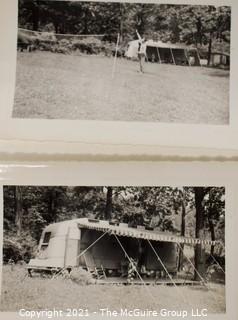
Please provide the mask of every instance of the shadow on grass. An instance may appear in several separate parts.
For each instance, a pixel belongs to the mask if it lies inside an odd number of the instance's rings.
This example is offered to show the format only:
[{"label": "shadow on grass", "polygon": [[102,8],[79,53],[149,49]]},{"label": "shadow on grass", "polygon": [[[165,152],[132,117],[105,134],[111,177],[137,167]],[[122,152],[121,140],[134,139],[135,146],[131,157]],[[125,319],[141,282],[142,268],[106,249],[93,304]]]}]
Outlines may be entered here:
[{"label": "shadow on grass", "polygon": [[209,75],[211,77],[229,78],[230,74],[230,73],[229,69],[215,69],[211,67],[206,67],[208,68],[207,71],[208,71],[209,68],[210,72],[207,72],[207,75]]},{"label": "shadow on grass", "polygon": [[215,73],[210,73],[209,76],[213,77],[228,78],[229,78],[230,75],[229,72],[223,73],[219,73],[213,72]]}]

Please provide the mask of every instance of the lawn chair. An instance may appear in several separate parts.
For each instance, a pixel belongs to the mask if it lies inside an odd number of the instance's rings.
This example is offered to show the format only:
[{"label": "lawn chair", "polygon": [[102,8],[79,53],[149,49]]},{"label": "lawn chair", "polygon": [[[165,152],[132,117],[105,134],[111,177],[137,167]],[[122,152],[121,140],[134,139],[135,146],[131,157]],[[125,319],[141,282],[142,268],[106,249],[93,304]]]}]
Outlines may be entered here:
[{"label": "lawn chair", "polygon": [[82,256],[84,256],[84,258],[86,266],[88,272],[90,272],[93,277],[93,278],[98,279],[106,279],[106,274],[104,269],[102,265],[99,267],[94,266],[96,265],[94,260],[92,256],[92,255],[86,253]]},{"label": "lawn chair", "polygon": [[105,279],[107,278],[106,275],[105,271],[103,266],[102,265],[99,267],[95,267],[95,274],[97,279]]}]

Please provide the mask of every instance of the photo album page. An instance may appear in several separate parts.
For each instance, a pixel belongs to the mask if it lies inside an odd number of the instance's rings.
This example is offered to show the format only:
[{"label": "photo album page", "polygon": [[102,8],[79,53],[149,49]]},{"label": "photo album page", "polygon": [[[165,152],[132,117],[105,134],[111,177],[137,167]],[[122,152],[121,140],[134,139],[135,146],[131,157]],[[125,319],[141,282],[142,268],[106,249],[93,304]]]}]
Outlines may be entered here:
[{"label": "photo album page", "polygon": [[238,284],[237,280],[238,260],[236,241],[238,221],[238,36],[238,1],[232,0],[0,0],[0,9],[0,266],[0,318],[8,320],[78,319],[211,320],[238,320]]}]

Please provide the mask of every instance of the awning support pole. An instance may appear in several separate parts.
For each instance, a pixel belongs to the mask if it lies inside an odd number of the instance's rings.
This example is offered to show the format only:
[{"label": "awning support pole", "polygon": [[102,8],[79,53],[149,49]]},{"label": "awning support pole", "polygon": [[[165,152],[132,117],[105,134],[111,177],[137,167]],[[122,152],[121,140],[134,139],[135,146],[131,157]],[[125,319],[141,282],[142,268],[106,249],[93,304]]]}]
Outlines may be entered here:
[{"label": "awning support pole", "polygon": [[118,238],[116,234],[113,234],[123,251],[125,255],[129,261],[133,266],[139,278],[145,287],[148,293],[151,297],[154,302],[157,303],[156,299],[155,298],[151,293],[149,289],[147,288],[146,284],[139,273],[135,265],[127,253],[122,244]]},{"label": "awning support pole", "polygon": [[116,66],[117,57],[119,42],[120,38],[120,34],[118,32],[116,47],[116,49],[113,63],[112,74],[112,80],[114,77]]},{"label": "awning support pole", "polygon": [[170,51],[172,56],[173,63],[176,65],[175,59],[171,48],[170,47]]},{"label": "awning support pole", "polygon": [[224,274],[225,274],[225,271],[218,262],[212,254],[210,254],[215,263],[217,264]]},{"label": "awning support pole", "polygon": [[188,52],[185,48],[184,53],[186,58],[189,66],[191,66],[190,60],[189,59]]},{"label": "awning support pole", "polygon": [[[203,284],[205,288],[209,291],[209,289],[210,289],[201,275],[193,264],[191,260],[184,254],[184,255],[189,262],[200,278],[201,279]],[[214,295],[212,291],[210,291],[211,294],[216,301],[217,299],[218,298]],[[178,242],[177,244],[181,249],[181,246]]]},{"label": "awning support pole", "polygon": [[[160,263],[167,274],[171,282],[172,282],[178,293],[182,298],[185,303],[188,304],[189,304],[188,301],[179,289],[178,287],[169,273],[166,267],[162,261],[158,254],[151,243],[150,240],[147,239],[148,242],[150,246],[157,258]],[[192,307],[191,305],[190,307]]]},{"label": "awning support pole", "polygon": [[159,54],[159,49],[160,48],[156,47],[159,60],[160,65],[162,63],[161,61],[160,52]]},{"label": "awning support pole", "polygon": [[201,64],[201,60],[198,49],[196,49],[197,56],[198,58],[200,68],[202,65]]},{"label": "awning support pole", "polygon": [[[107,234],[108,234],[108,232],[109,230],[105,232],[99,237],[91,244],[76,257],[76,259],[77,259],[83,255],[94,245],[102,238]],[[60,275],[61,273],[67,269],[67,267],[65,267],[63,268],[53,276],[51,280],[55,278],[55,277]]]},{"label": "awning support pole", "polygon": [[[206,282],[196,268],[192,262],[190,258],[188,258],[183,252],[183,254],[186,258],[193,268],[193,269],[198,275],[205,287],[206,287],[206,283],[205,285]],[[180,243],[177,242],[177,244],[182,251],[182,248],[180,244]]]}]

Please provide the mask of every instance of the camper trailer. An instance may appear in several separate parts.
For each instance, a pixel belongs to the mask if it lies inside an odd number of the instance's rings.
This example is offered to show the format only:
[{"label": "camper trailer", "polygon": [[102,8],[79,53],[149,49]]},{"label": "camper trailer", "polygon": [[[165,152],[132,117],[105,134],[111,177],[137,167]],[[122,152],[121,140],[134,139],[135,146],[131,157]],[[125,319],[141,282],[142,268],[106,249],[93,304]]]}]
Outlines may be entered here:
[{"label": "camper trailer", "polygon": [[176,236],[170,233],[166,233],[155,230],[149,230],[143,226],[131,227],[123,223],[114,223],[107,221],[83,218],[51,224],[44,229],[40,240],[37,254],[35,258],[31,259],[27,267],[29,272],[46,270],[51,271],[65,269],[70,270],[75,267],[81,267],[89,271],[91,271],[101,268],[108,276],[112,275],[123,276],[123,268],[130,259],[138,262],[138,265],[148,272],[156,274],[163,272],[165,268],[172,275],[176,275],[178,263],[178,248],[177,243],[197,243],[201,240]]}]

